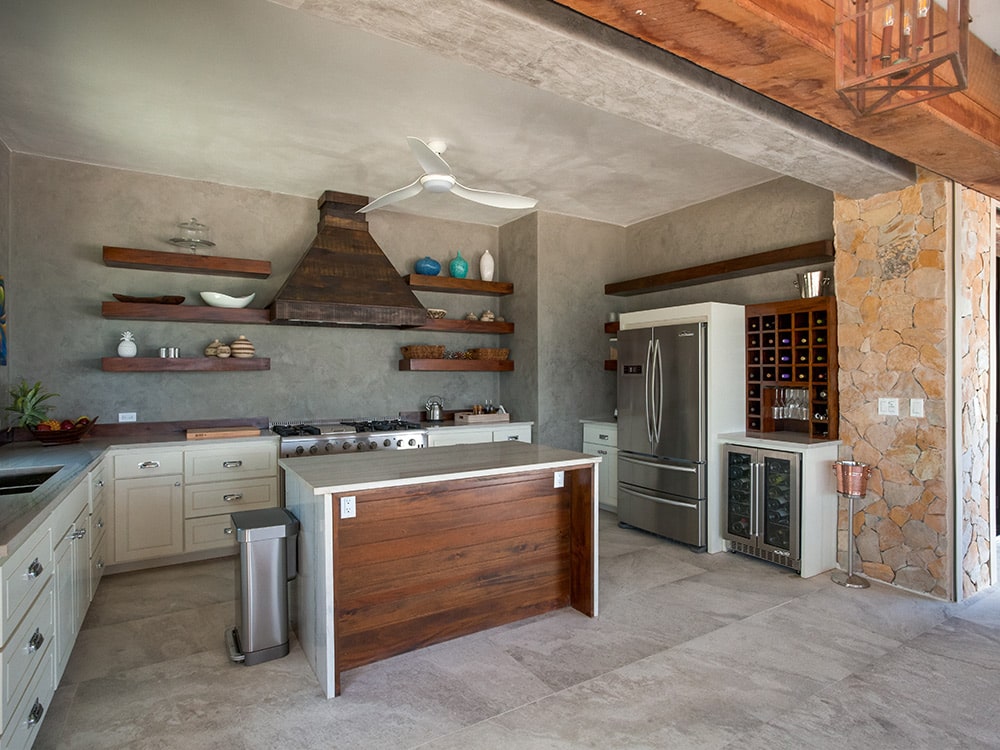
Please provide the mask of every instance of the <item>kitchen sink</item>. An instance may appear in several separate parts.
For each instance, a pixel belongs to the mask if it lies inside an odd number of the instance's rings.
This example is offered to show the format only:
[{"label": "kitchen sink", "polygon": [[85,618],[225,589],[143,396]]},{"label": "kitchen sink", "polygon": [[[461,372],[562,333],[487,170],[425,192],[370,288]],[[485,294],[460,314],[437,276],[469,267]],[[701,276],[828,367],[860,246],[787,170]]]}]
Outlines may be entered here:
[{"label": "kitchen sink", "polygon": [[60,470],[62,466],[40,467],[0,472],[0,496],[7,495],[29,493],[35,490]]}]

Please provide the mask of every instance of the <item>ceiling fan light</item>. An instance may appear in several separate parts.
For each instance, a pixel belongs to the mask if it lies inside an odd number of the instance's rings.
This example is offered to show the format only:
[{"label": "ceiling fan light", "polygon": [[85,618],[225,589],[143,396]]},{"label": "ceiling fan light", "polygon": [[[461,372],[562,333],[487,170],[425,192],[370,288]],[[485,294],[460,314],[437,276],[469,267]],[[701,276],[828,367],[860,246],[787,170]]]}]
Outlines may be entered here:
[{"label": "ceiling fan light", "polygon": [[436,193],[441,193],[450,191],[455,183],[454,177],[447,175],[439,175],[431,174],[422,176],[420,181],[423,188],[429,192]]}]

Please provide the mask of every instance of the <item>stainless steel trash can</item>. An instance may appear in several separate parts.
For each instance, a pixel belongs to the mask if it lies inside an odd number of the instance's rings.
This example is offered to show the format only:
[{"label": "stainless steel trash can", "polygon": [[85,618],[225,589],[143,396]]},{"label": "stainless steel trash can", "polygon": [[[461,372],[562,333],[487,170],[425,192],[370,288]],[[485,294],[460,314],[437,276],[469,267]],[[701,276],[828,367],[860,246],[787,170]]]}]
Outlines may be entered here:
[{"label": "stainless steel trash can", "polygon": [[237,586],[236,627],[226,633],[231,658],[248,666],[284,656],[289,653],[287,583],[297,576],[297,540],[299,521],[289,512],[281,507],[231,513],[231,519],[239,546],[236,582]]}]

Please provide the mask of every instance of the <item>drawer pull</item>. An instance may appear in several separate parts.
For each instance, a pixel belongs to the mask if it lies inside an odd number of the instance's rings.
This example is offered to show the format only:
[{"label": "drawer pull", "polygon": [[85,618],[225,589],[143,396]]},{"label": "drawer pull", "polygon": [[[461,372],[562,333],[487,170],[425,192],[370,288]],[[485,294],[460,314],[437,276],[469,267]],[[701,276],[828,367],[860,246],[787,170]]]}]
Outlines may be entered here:
[{"label": "drawer pull", "polygon": [[223,496],[223,500],[227,503],[240,501],[243,497],[243,493],[239,493],[235,494],[227,494]]},{"label": "drawer pull", "polygon": [[44,635],[40,631],[37,627],[34,633],[29,640],[27,649],[28,653],[33,653],[39,651],[44,643],[45,639]]},{"label": "drawer pull", "polygon": [[518,441],[518,435],[508,435],[506,439],[508,441]]},{"label": "drawer pull", "polygon": [[223,531],[225,535],[232,535],[233,533],[233,528],[231,527],[225,527]]},{"label": "drawer pull", "polygon": [[86,535],[87,532],[86,529],[79,529],[71,535],[73,539],[78,540],[83,539]]},{"label": "drawer pull", "polygon": [[138,469],[154,469],[160,467],[160,462],[153,460],[151,461],[145,461],[138,464]]},{"label": "drawer pull", "polygon": [[609,435],[607,434],[599,434],[598,436],[600,440],[607,440],[609,439]]},{"label": "drawer pull", "polygon": [[99,529],[104,528],[104,525],[103,518],[99,517],[95,522],[95,526]]},{"label": "drawer pull", "polygon": [[40,722],[44,713],[44,707],[38,698],[36,698],[35,702],[28,715],[26,724],[30,727]]},{"label": "drawer pull", "polygon": [[43,573],[44,569],[38,558],[35,558],[31,564],[29,564],[25,577],[30,580],[38,577]]},{"label": "drawer pull", "polygon": [[603,449],[598,449],[598,451],[597,452],[602,455],[608,455],[608,451]]},{"label": "drawer pull", "polygon": [[96,563],[95,566],[99,570],[104,568],[105,566],[103,559],[99,558],[98,559]]},{"label": "drawer pull", "polygon": [[242,460],[233,460],[231,461],[224,461],[222,464],[223,468],[229,469],[234,468],[238,468],[242,466]]},{"label": "drawer pull", "polygon": [[98,480],[96,483],[96,484],[99,488],[103,488],[104,486],[104,481],[102,480]]}]

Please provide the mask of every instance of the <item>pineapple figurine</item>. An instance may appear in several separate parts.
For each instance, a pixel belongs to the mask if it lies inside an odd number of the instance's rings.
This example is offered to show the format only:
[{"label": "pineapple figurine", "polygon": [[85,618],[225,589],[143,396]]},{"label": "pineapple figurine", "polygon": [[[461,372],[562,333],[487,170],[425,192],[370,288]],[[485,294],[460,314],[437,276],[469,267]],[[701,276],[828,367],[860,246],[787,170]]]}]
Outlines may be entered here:
[{"label": "pineapple figurine", "polygon": [[132,332],[128,331],[124,331],[121,335],[121,339],[117,349],[118,356],[123,357],[135,357],[137,353],[137,347]]}]

